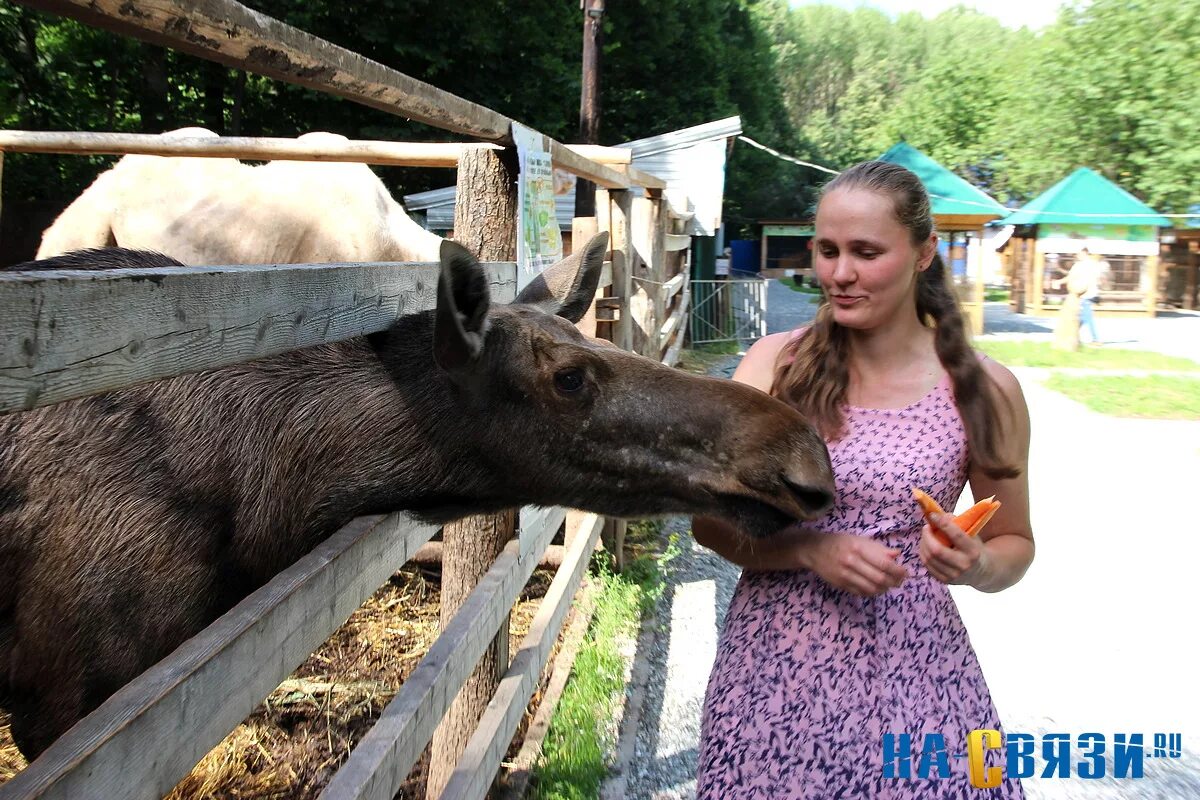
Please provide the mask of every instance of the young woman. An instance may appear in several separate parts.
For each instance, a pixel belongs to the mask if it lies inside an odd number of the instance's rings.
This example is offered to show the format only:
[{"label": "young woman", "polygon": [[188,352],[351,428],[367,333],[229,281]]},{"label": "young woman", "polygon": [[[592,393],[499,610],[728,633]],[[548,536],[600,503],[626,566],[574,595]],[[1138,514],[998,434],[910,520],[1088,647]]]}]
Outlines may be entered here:
[{"label": "young woman", "polygon": [[[720,521],[697,517],[693,527],[697,540],[744,568],[721,638],[703,709],[697,794],[701,799],[762,798],[1021,798],[1016,780],[986,791],[969,786],[965,738],[972,729],[999,729],[999,719],[947,584],[964,584],[993,593],[1020,581],[1035,554],[1028,510],[1029,415],[1019,384],[1006,368],[971,349],[951,283],[937,254],[928,196],[916,175],[887,162],[864,162],[827,184],[817,210],[813,263],[826,298],[812,326],[763,338],[749,350],[733,377],[781,398],[806,414],[825,434],[838,484],[836,504],[826,516],[758,542],[738,537]],[[926,524],[910,488],[921,487],[951,511],[968,481],[976,499],[994,495],[1003,505],[978,537],[968,537],[948,518],[934,522],[951,544],[942,545]],[[945,741],[945,772],[934,753],[925,754],[927,775],[921,778],[922,750],[939,741]]]}]

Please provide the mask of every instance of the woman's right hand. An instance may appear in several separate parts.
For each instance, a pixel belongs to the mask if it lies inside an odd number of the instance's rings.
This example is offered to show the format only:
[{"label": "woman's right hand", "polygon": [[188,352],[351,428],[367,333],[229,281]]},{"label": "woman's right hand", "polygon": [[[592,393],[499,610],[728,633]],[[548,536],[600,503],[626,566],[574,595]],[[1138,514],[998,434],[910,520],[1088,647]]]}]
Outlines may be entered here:
[{"label": "woman's right hand", "polygon": [[847,533],[822,532],[814,535],[805,542],[805,566],[833,587],[864,597],[880,595],[901,585],[908,576],[908,571],[896,561],[900,551],[869,538]]}]

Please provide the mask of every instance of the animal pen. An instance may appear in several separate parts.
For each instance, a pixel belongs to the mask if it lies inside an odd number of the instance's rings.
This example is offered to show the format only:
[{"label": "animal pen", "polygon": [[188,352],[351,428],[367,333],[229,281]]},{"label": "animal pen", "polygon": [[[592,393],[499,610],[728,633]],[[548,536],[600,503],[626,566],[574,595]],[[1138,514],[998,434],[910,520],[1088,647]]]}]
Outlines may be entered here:
[{"label": "animal pen", "polygon": [[[136,270],[0,273],[0,413],[9,413],[384,330],[400,316],[434,308],[438,265],[369,263],[231,266]],[[152,798],[167,792],[439,530],[395,513],[356,519],[111,697],[0,789],[1,798]],[[387,165],[457,167],[461,191],[454,238],[488,262],[493,299],[504,303],[516,296],[516,267],[486,235],[498,229],[516,233],[515,203],[509,201],[505,218],[485,215],[477,180],[506,187],[505,150],[512,147],[512,120],[226,0],[21,0],[28,5],[225,64],[332,94],[473,138],[467,144],[421,144],[384,142],[310,143],[284,139],[226,138],[176,139],[134,134],[0,131],[0,152],[118,154],[362,162]],[[470,739],[433,756],[442,798],[477,798],[486,795],[538,682],[605,522],[592,513],[522,509],[515,529],[496,522],[492,539],[445,536],[446,563],[485,543],[460,598],[444,598],[442,633],[320,795],[331,799],[394,797],[484,654],[490,653],[499,672],[484,677],[491,703],[461,711],[472,716]],[[555,165],[597,185],[597,217],[575,219],[576,242],[594,230],[610,231],[610,255],[593,310],[579,326],[621,347],[673,365],[683,345],[690,293],[682,255],[688,239],[669,231],[685,217],[663,200],[664,181],[630,167],[628,151],[592,146],[573,147],[542,137]],[[506,638],[508,610],[561,529],[565,543],[553,559],[561,564],[523,642],[511,659],[495,642]],[[619,552],[622,526],[612,522]]]}]

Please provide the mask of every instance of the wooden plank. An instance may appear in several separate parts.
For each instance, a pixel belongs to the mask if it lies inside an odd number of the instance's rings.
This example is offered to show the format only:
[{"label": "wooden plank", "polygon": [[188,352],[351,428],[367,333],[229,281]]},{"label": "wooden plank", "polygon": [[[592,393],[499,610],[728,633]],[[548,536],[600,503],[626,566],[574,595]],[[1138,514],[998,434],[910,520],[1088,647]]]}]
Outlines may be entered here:
[{"label": "wooden plank", "polygon": [[17,0],[26,5],[234,67],[342,97],[396,115],[491,142],[510,144],[510,118],[403,74],[253,10],[232,0]]},{"label": "wooden plank", "polygon": [[665,302],[669,302],[677,293],[683,289],[687,279],[687,275],[681,271],[664,284],[661,288],[662,295]]},{"label": "wooden plank", "polygon": [[[541,507],[527,506],[520,509],[518,520],[518,536],[520,543],[519,557],[523,559],[530,555],[532,549],[538,545],[539,537],[544,528],[548,527],[558,530],[566,519],[567,509],[559,507]],[[540,558],[541,552],[535,554]]]},{"label": "wooden plank", "polygon": [[110,800],[161,798],[388,579],[438,529],[397,513],[354,520],[117,693],[70,730],[21,773],[0,788],[0,798],[104,798]]},{"label": "wooden plank", "polygon": [[614,345],[625,350],[631,350],[633,342],[632,318],[629,312],[629,299],[633,293],[632,278],[634,250],[630,227],[633,198],[629,191],[610,192],[599,188],[596,192],[596,208],[599,228],[610,232],[610,260],[612,264],[612,291],[619,304],[615,328]]},{"label": "wooden plank", "polygon": [[554,166],[565,170],[594,183],[599,187],[607,188],[628,189],[632,184],[630,177],[617,169],[593,162],[566,146],[546,137],[547,146]]},{"label": "wooden plank", "polygon": [[482,654],[490,643],[537,564],[540,552],[549,544],[557,529],[546,527],[539,535],[530,555],[521,560],[519,541],[509,541],[503,552],[469,596],[369,731],[320,795],[321,800],[348,800],[360,798],[392,799],[431,739],[436,727]]},{"label": "wooden plank", "polygon": [[665,251],[672,252],[684,251],[690,248],[692,239],[690,235],[674,234],[665,234]]},{"label": "wooden plank", "polygon": [[616,170],[626,176],[630,184],[634,186],[639,186],[651,190],[661,191],[667,189],[667,184],[665,180],[630,165],[617,165]]},{"label": "wooden plank", "polygon": [[[438,265],[365,263],[196,267],[143,270],[0,272],[0,413],[22,410],[158,379],[243,362],[294,349],[383,330],[401,316],[435,307]],[[493,300],[508,303],[515,295],[515,265],[508,263],[488,263]]]},{"label": "wooden plank", "polygon": [[166,137],[154,134],[6,131],[0,131],[0,151],[36,153],[80,154],[138,154],[171,157],[184,157],[333,162],[348,162],[395,166],[456,168],[463,150],[499,147],[491,144],[421,143],[357,140],[342,142],[260,137]]},{"label": "wooden plank", "polygon": [[[668,348],[663,360],[664,364],[673,367],[678,363],[679,355],[686,337],[687,325],[681,325],[675,334],[675,342]],[[690,298],[690,285],[684,289],[677,312],[681,314],[685,321],[689,312]]]},{"label": "wooden plank", "polygon": [[442,794],[440,800],[476,800],[485,796],[525,711],[579,585],[604,521],[598,515],[590,514],[581,520],[582,533],[573,536],[564,564],[557,572],[520,647]]},{"label": "wooden plank", "polygon": [[659,333],[659,337],[660,349],[665,346],[675,332],[681,322],[684,310],[681,305],[666,321]]},{"label": "wooden plank", "polygon": [[585,144],[567,144],[566,147],[581,156],[597,163],[609,165],[630,164],[632,160],[632,150],[627,148]]}]

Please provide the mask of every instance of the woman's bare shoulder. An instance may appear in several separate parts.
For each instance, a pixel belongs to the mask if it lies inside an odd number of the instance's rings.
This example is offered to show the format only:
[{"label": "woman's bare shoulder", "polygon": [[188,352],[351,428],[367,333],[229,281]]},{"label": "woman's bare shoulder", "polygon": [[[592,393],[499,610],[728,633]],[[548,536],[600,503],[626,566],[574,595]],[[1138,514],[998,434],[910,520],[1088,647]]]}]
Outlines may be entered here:
[{"label": "woman's bare shoulder", "polygon": [[768,393],[773,382],[780,353],[797,334],[797,331],[786,331],[781,333],[771,334],[760,339],[751,346],[739,364],[733,376],[734,380],[754,386]]},{"label": "woman's bare shoulder", "polygon": [[1023,396],[1019,382],[1015,375],[1004,365],[979,351],[975,351],[980,364],[984,371],[997,385],[1005,395],[1014,400]]}]

